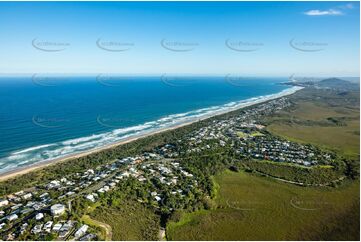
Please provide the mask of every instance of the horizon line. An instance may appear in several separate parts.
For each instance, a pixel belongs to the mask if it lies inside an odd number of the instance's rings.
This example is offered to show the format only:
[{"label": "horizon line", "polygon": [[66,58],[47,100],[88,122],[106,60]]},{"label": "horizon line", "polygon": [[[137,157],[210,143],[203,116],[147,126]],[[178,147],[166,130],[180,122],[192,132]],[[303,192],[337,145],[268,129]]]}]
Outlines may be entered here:
[{"label": "horizon line", "polygon": [[298,75],[294,73],[287,74],[273,75],[256,75],[252,74],[230,73],[214,73],[210,74],[202,73],[165,73],[167,72],[161,73],[127,73],[107,72],[73,73],[62,73],[56,72],[52,73],[46,72],[32,72],[30,73],[0,73],[0,77],[18,77],[39,75],[60,76],[84,76],[82,77],[91,76],[109,75],[118,76],[136,76],[141,77],[168,76],[166,75],[173,76],[188,76],[211,77],[223,77],[228,75],[231,76],[254,77],[269,77],[267,78],[276,77],[288,77],[292,76],[299,77],[305,77],[326,78],[330,78],[334,77],[343,78],[360,78],[360,75],[356,76],[352,75]]}]

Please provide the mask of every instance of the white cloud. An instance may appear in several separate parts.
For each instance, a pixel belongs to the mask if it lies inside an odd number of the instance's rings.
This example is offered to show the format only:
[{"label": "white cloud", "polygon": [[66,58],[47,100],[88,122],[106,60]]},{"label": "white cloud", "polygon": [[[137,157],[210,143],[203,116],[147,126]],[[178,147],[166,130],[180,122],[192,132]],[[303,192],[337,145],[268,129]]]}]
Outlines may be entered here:
[{"label": "white cloud", "polygon": [[345,9],[353,9],[354,7],[352,3],[348,3],[348,4],[343,5],[338,8]]},{"label": "white cloud", "polygon": [[331,9],[327,10],[323,10],[325,11],[317,10],[310,10],[304,13],[306,15],[311,16],[315,16],[332,15],[343,15],[343,12],[342,12],[338,10]]},{"label": "white cloud", "polygon": [[335,7],[334,9],[322,10],[314,9],[316,10],[310,10],[306,12],[304,12],[305,15],[312,16],[316,16],[333,15],[343,15],[344,13],[344,12],[340,10],[344,10],[346,11],[350,9],[353,9],[354,7],[352,3],[348,3],[343,5]]}]

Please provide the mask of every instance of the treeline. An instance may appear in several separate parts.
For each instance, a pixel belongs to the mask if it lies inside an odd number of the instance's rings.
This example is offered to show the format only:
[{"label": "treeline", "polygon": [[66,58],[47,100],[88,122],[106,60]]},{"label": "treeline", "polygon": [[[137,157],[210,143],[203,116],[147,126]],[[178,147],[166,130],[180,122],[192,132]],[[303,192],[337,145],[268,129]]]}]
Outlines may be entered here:
[{"label": "treeline", "polygon": [[59,162],[47,167],[21,175],[5,181],[0,182],[0,196],[12,193],[24,189],[48,182],[55,179],[58,179],[72,173],[80,172],[97,167],[97,166],[109,163],[117,159],[129,156],[135,156],[145,152],[152,151],[155,147],[163,145],[167,143],[175,143],[191,132],[209,124],[214,120],[233,116],[243,112],[241,109],[230,113],[224,114],[194,123],[172,130],[166,131],[152,135],[121,145],[107,149],[81,157],[67,160],[63,162]]},{"label": "treeline", "polygon": [[112,162],[116,159],[138,155],[145,151],[151,151],[153,148],[175,140],[188,132],[193,127],[183,127],[176,131],[174,130],[167,131],[163,133],[156,134],[136,140],[132,142],[121,145],[77,158],[73,158],[65,161],[56,163],[50,166],[18,176],[0,183],[0,196],[28,188],[63,177],[72,173],[82,172],[88,169],[95,168],[100,165],[104,165]]},{"label": "treeline", "polygon": [[111,206],[99,206],[92,212],[91,217],[99,221],[106,223],[112,227],[112,240],[124,241],[125,240],[150,240],[154,241],[158,240],[159,235],[160,223],[160,218],[151,210],[146,208],[136,201],[126,200],[119,201],[118,199],[118,203]]},{"label": "treeline", "polygon": [[[156,147],[169,143],[176,143],[179,153],[186,152],[178,149],[185,149],[182,143],[185,136],[191,132],[200,128],[208,125],[215,120],[229,118],[243,113],[247,110],[256,107],[257,105],[249,107],[206,119],[186,126],[145,137],[129,143],[90,154],[83,157],[70,159],[66,161],[57,163],[53,165],[4,181],[0,183],[0,196],[48,182],[52,180],[57,179],[72,173],[85,171],[85,170],[109,163],[117,159],[129,156],[135,156],[145,152],[151,151]],[[333,170],[320,169],[316,168],[314,171],[285,166],[281,166],[274,164],[248,163],[250,162],[245,160],[244,164],[248,164],[248,168],[267,173],[273,176],[288,178],[295,181],[321,182],[334,177],[339,174]],[[207,158],[194,156],[186,158],[185,160],[192,172],[198,174],[206,171],[207,173],[212,174],[217,170],[225,166],[225,160],[230,160],[234,158],[234,154],[225,148],[222,155],[216,155],[217,151],[213,151],[213,154],[209,153]],[[307,100],[314,98],[314,95],[321,92],[316,92],[312,89],[307,88],[297,93],[291,97],[291,101],[304,99]],[[345,172],[347,176],[358,177],[358,165],[353,161],[345,161],[346,165]],[[324,91],[320,94],[325,100],[329,95],[328,91]],[[306,178],[309,176],[313,178]]]},{"label": "treeline", "polygon": [[186,169],[196,177],[198,181],[198,185],[202,190],[206,191],[211,198],[215,195],[214,185],[211,177],[219,173],[233,165],[233,159],[225,149],[223,153],[218,152],[220,151],[216,149],[214,150],[209,150],[193,156],[184,158],[182,160],[182,166]]},{"label": "treeline", "polygon": [[305,167],[297,165],[288,164],[266,161],[262,161],[245,159],[243,160],[239,160],[236,164],[236,166],[248,172],[253,172],[263,174],[271,177],[278,178],[293,182],[300,183],[307,185],[336,185],[337,183],[332,183],[346,176],[346,168],[344,164],[340,162],[334,165],[336,166],[323,166]]}]

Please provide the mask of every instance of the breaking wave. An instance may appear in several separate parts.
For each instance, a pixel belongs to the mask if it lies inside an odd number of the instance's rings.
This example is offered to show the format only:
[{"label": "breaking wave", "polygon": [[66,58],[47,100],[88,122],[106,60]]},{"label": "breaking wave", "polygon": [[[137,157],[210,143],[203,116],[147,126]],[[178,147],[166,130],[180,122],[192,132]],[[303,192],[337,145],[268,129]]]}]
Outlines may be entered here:
[{"label": "breaking wave", "polygon": [[94,134],[89,136],[67,140],[60,142],[50,144],[46,144],[32,147],[13,152],[7,157],[0,159],[0,173],[6,172],[21,167],[27,166],[39,162],[47,161],[87,151],[131,138],[161,130],[162,129],[177,126],[181,124],[199,120],[205,118],[231,111],[248,106],[287,95],[289,95],[301,89],[301,87],[292,87],[275,94],[256,97],[236,102],[233,101],[223,105],[213,106],[182,113],[168,115],[157,120],[134,126],[123,128],[115,129],[111,131],[99,134]]}]

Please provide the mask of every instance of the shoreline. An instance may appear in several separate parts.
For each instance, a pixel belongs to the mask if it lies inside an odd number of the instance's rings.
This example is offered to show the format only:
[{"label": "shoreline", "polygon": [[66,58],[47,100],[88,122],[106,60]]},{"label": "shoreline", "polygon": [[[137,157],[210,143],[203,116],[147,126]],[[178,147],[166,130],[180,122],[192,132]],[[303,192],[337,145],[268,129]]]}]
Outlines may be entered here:
[{"label": "shoreline", "polygon": [[37,162],[30,165],[16,168],[12,170],[0,173],[0,182],[1,182],[38,170],[45,168],[49,166],[68,161],[72,159],[83,157],[91,154],[106,150],[132,142],[137,140],[143,138],[153,135],[171,130],[174,130],[191,124],[197,122],[210,118],[221,115],[238,110],[243,108],[248,107],[280,98],[291,95],[304,88],[300,87],[293,86],[292,88],[286,89],[278,93],[273,94],[263,99],[259,99],[251,102],[242,103],[235,107],[210,114],[191,120],[172,126],[161,128],[151,131],[147,133],[136,135],[114,143],[91,149],[87,151],[75,153],[66,156],[44,161]]}]

